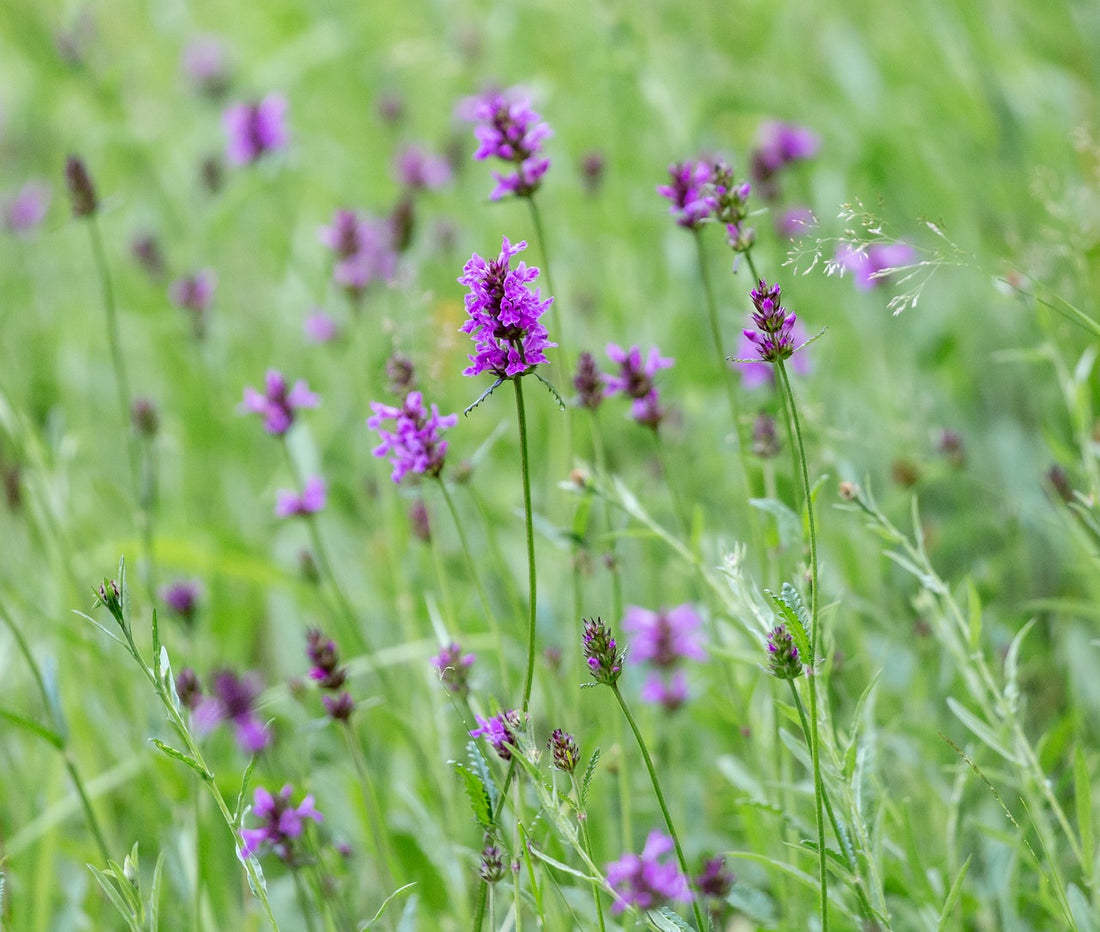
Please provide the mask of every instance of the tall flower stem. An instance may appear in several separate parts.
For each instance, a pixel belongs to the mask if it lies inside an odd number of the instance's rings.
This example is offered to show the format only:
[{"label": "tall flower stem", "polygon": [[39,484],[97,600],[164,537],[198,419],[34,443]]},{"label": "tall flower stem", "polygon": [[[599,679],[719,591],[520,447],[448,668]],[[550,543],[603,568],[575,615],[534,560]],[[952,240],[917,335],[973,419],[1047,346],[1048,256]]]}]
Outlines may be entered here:
[{"label": "tall flower stem", "polygon": [[810,655],[807,659],[807,672],[810,712],[810,744],[815,796],[815,813],[818,841],[818,871],[820,894],[820,915],[822,932],[828,931],[827,871],[827,857],[825,845],[824,786],[821,773],[820,756],[820,739],[817,680],[815,667],[820,639],[818,616],[818,604],[819,574],[816,529],[813,504],[803,437],[796,403],[784,362],[780,359],[775,363],[794,434],[793,439],[797,451],[805,502],[810,552]]},{"label": "tall flower stem", "polygon": [[[581,839],[585,855],[592,861],[592,846],[587,817],[580,821]],[[592,893],[600,932],[605,932],[606,928],[599,887],[593,887]],[[578,800],[582,797],[575,773],[570,773],[570,781],[574,796]]]},{"label": "tall flower stem", "polygon": [[[678,861],[686,882],[690,883],[691,874],[674,824],[657,776],[656,770],[643,737],[616,683],[611,683],[610,687],[633,733],[640,750],[669,834],[673,841]],[[698,897],[693,895],[692,904],[699,932],[705,932],[708,928]]]},{"label": "tall flower stem", "polygon": [[534,542],[533,514],[531,493],[527,422],[522,390],[522,378],[512,378],[512,383],[514,387],[520,444],[528,572],[528,608],[527,659],[521,711],[525,715],[528,710],[533,683],[535,652],[535,640],[537,593],[537,579]]}]

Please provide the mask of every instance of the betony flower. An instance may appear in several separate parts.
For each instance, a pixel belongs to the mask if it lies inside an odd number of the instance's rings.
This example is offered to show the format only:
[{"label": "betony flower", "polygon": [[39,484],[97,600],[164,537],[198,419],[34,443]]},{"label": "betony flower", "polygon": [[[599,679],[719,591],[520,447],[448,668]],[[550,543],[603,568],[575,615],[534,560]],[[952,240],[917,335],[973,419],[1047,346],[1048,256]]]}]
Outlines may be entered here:
[{"label": "betony flower", "polygon": [[503,857],[503,853],[499,847],[490,843],[485,846],[481,854],[478,871],[480,877],[488,884],[495,884],[505,876],[505,867]]},{"label": "betony flower", "polygon": [[567,773],[573,773],[578,765],[580,754],[577,744],[573,735],[559,728],[554,730],[546,745],[552,754],[553,766],[557,769]]},{"label": "betony flower", "polygon": [[591,675],[600,683],[614,685],[621,675],[626,653],[620,651],[610,629],[598,617],[594,619],[583,619],[582,645],[586,662]]},{"label": "betony flower", "polygon": [[779,624],[769,633],[767,641],[770,670],[775,677],[782,679],[795,679],[803,673],[803,667],[798,650],[791,635],[784,624]]},{"label": "betony flower", "polygon": [[855,285],[860,290],[870,290],[885,283],[892,272],[913,262],[916,254],[912,246],[901,242],[875,244],[862,248],[845,243],[838,248],[835,259],[838,268],[852,272]]},{"label": "betony flower", "polygon": [[433,154],[416,145],[408,145],[399,151],[394,161],[394,173],[401,184],[408,189],[415,190],[437,189],[447,184],[451,179],[451,168],[449,162],[441,156]]},{"label": "betony flower", "polygon": [[321,242],[332,250],[336,257],[333,273],[334,281],[355,297],[361,296],[368,286],[375,281],[389,282],[395,276],[397,257],[394,246],[394,229],[391,219],[371,217],[350,209],[342,208],[335,212],[331,225],[320,229],[318,235]]},{"label": "betony flower", "polygon": [[83,160],[77,156],[69,156],[66,161],[65,170],[66,181],[72,204],[72,210],[75,217],[89,216],[95,213],[98,207],[98,200],[94,185]]},{"label": "betony flower", "polygon": [[339,689],[346,680],[346,670],[339,665],[338,651],[333,640],[327,639],[319,629],[309,629],[307,633],[307,641],[306,654],[312,665],[309,675],[322,689],[333,690]]},{"label": "betony flower", "polygon": [[770,285],[761,279],[756,287],[750,293],[755,308],[752,318],[756,330],[745,329],[743,333],[761,360],[768,362],[776,362],[789,358],[797,348],[793,332],[797,316],[787,311],[780,303],[781,288],[778,284]]},{"label": "betony flower", "polygon": [[319,344],[331,342],[340,335],[340,329],[336,319],[320,310],[316,310],[307,316],[303,323],[303,333],[310,342]]},{"label": "betony flower", "polygon": [[[412,391],[406,396],[400,408],[372,401],[371,406],[375,413],[367,421],[367,426],[377,431],[383,442],[373,451],[375,456],[389,456],[393,469],[391,477],[397,484],[410,472],[437,478],[443,467],[448,444],[440,435],[442,430],[456,425],[457,415],[440,416],[437,405],[432,404],[430,416],[424,408],[420,391]],[[391,420],[395,422],[393,430],[386,430],[381,426]]]},{"label": "betony flower", "polygon": [[387,388],[389,392],[398,398],[403,399],[417,387],[417,381],[415,365],[411,358],[399,352],[395,352],[387,359],[385,368],[387,379]]},{"label": "betony flower", "polygon": [[666,712],[672,713],[679,709],[687,700],[689,695],[686,677],[681,669],[669,674],[664,674],[652,672],[648,675],[639,693],[643,701],[656,705],[660,705]]},{"label": "betony flower", "polygon": [[228,91],[230,74],[224,47],[221,41],[215,36],[199,36],[189,42],[184,48],[181,60],[182,70],[200,94],[215,99],[222,97]]},{"label": "betony flower", "polygon": [[579,406],[593,411],[597,409],[603,401],[604,393],[604,379],[598,368],[594,357],[588,352],[582,352],[578,358],[577,369],[572,383],[577,393],[576,402]]},{"label": "betony flower", "polygon": [[28,235],[36,229],[45,217],[51,198],[51,187],[42,181],[29,181],[12,197],[5,201],[0,211],[5,229],[19,235]]},{"label": "betony flower", "polygon": [[184,667],[178,673],[175,680],[176,693],[182,706],[193,711],[201,702],[203,693],[200,682],[194,670],[189,667]]},{"label": "betony flower", "polygon": [[172,612],[188,623],[192,621],[196,613],[202,589],[199,583],[194,580],[178,580],[160,588],[158,594],[161,600]]},{"label": "betony flower", "polygon": [[176,307],[191,313],[195,336],[200,339],[205,333],[205,324],[206,312],[215,290],[217,281],[215,273],[209,269],[204,269],[172,282],[167,293],[170,300]]},{"label": "betony flower", "polygon": [[275,508],[276,517],[283,518],[295,516],[303,516],[316,513],[322,510],[326,504],[327,490],[324,480],[318,476],[311,476],[305,483],[301,495],[292,490],[278,490]]},{"label": "betony flower", "polygon": [[463,375],[473,376],[488,372],[501,379],[509,379],[526,374],[539,364],[547,362],[544,350],[558,345],[548,341],[548,333],[539,320],[552,303],[554,298],[542,299],[539,290],[529,287],[540,274],[538,267],[529,267],[521,260],[513,270],[510,259],[528,247],[524,240],[514,245],[504,236],[500,255],[494,260],[487,260],[475,253],[465,265],[458,282],[470,289],[464,300],[470,318],[459,330],[473,337],[477,353],[468,357],[472,364],[464,370]]},{"label": "betony flower", "polygon": [[254,754],[266,747],[270,741],[270,735],[265,725],[256,713],[255,703],[261,691],[261,685],[257,676],[251,673],[240,676],[229,670],[221,670],[213,676],[213,693],[203,698],[195,710],[196,727],[204,734],[223,722],[233,722],[237,744],[245,753]]},{"label": "betony flower", "polygon": [[463,653],[462,648],[456,643],[452,643],[441,649],[439,654],[432,658],[432,663],[439,675],[441,682],[446,689],[461,698],[465,697],[469,691],[468,681],[471,669],[477,657],[472,653]]},{"label": "betony flower", "polygon": [[611,395],[621,392],[636,400],[644,399],[655,391],[654,377],[660,369],[671,367],[675,361],[671,358],[661,357],[656,346],[651,347],[645,362],[642,362],[640,350],[636,344],[627,351],[612,342],[605,347],[608,357],[619,366],[619,374],[604,374],[604,380],[607,394]]},{"label": "betony flower", "polygon": [[276,151],[286,146],[289,136],[285,121],[287,106],[286,98],[278,94],[269,94],[260,101],[234,104],[223,113],[222,121],[227,137],[226,159],[233,165],[251,165],[267,153]]},{"label": "betony flower", "polygon": [[628,607],[621,623],[622,629],[634,635],[631,645],[632,657],[663,668],[673,667],[685,659],[700,661],[706,660],[706,654],[698,640],[698,631],[702,622],[692,606],[686,603],[674,608],[655,612],[635,606]]},{"label": "betony flower", "polygon": [[166,264],[159,240],[153,233],[147,231],[136,234],[131,242],[130,247],[132,256],[145,270],[152,279],[160,279],[165,274]]},{"label": "betony flower", "polygon": [[263,787],[256,786],[251,814],[263,822],[259,828],[241,830],[242,845],[238,853],[242,860],[255,855],[264,848],[269,848],[286,863],[293,863],[293,842],[302,835],[306,818],[319,824],[323,819],[322,814],[315,808],[312,794],[305,796],[297,806],[291,805],[292,788],[288,783],[275,797]]},{"label": "betony flower", "polygon": [[473,101],[470,113],[476,124],[473,131],[479,145],[474,154],[474,159],[483,160],[494,157],[514,165],[512,173],[491,172],[497,185],[489,196],[493,200],[497,200],[510,194],[529,197],[537,190],[550,164],[550,160],[542,154],[542,143],[553,134],[549,127],[529,105],[529,101],[514,91],[501,93],[492,91]]},{"label": "betony flower", "polygon": [[159,431],[160,423],[160,415],[156,404],[153,400],[146,397],[139,396],[132,401],[130,411],[131,423],[137,433],[142,437],[148,439],[154,438]]},{"label": "betony flower", "polygon": [[717,202],[711,183],[713,176],[712,165],[704,160],[673,163],[668,168],[672,183],[658,186],[657,192],[672,202],[669,211],[679,225],[689,229],[697,229],[715,210]]},{"label": "betony flower", "polygon": [[723,901],[728,895],[736,879],[734,875],[725,866],[725,860],[721,855],[705,860],[701,873],[695,879],[695,885],[699,892],[705,897],[719,901]]},{"label": "betony flower", "polygon": [[472,737],[484,736],[502,760],[509,761],[512,757],[512,747],[516,742],[516,731],[521,727],[522,721],[520,712],[516,710],[505,710],[487,719],[479,715],[475,715],[479,728],[467,732]]},{"label": "betony flower", "polygon": [[777,121],[768,121],[761,126],[758,135],[758,143],[750,158],[750,174],[757,184],[760,195],[769,201],[778,196],[779,191],[776,177],[780,170],[793,162],[810,158],[817,154],[820,144],[820,138],[807,128],[794,124]]},{"label": "betony flower", "polygon": [[613,914],[621,914],[627,906],[634,906],[641,910],[655,909],[671,901],[690,902],[692,898],[687,881],[676,864],[670,861],[662,863],[661,858],[674,850],[674,844],[671,838],[658,831],[654,831],[649,834],[641,855],[626,853],[617,861],[609,863],[605,869],[607,880],[616,895],[616,900],[612,907]]},{"label": "betony flower", "polygon": [[282,436],[289,430],[295,418],[295,411],[302,408],[317,408],[321,398],[309,390],[307,383],[299,379],[289,391],[283,374],[273,369],[266,372],[265,391],[261,394],[251,387],[245,387],[243,400],[237,409],[242,413],[253,413],[263,415],[265,431],[273,435]]},{"label": "betony flower", "polygon": [[[774,367],[771,363],[751,358],[759,351],[757,346],[743,331],[739,337],[737,352],[738,365],[741,371],[741,379],[743,387],[750,390],[766,385],[771,386],[775,381]],[[794,372],[801,375],[808,375],[812,368],[812,364],[809,355],[803,351],[792,356],[791,367]],[[808,339],[806,330],[800,321],[796,319],[791,332],[791,340],[797,346],[802,346]]]}]

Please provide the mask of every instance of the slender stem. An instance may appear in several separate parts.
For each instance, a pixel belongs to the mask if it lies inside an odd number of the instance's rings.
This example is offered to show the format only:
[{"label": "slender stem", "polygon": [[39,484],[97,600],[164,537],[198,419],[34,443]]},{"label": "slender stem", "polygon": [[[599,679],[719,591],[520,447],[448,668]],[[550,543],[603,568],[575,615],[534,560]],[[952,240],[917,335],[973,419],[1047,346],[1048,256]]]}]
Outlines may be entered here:
[{"label": "slender stem", "polygon": [[305,887],[297,869],[293,868],[290,871],[293,877],[295,888],[300,910],[305,921],[307,932],[315,932],[315,927],[312,919],[314,910],[311,907]]},{"label": "slender stem", "polygon": [[528,606],[527,661],[521,711],[525,716],[528,710],[533,683],[535,651],[535,638],[537,595],[537,581],[534,542],[534,534],[526,417],[522,391],[522,378],[511,379],[514,388],[520,441],[522,482],[523,488],[529,589]]},{"label": "slender stem", "polygon": [[820,640],[818,617],[818,593],[819,585],[817,543],[813,504],[804,443],[797,408],[787,372],[783,360],[778,360],[775,366],[782,386],[794,433],[805,500],[810,551],[810,610],[811,632],[807,674],[810,706],[811,752],[815,794],[815,810],[818,838],[821,932],[827,932],[828,924],[827,891],[827,861],[825,845],[824,789],[820,763],[820,739],[817,678],[814,672]]},{"label": "slender stem", "polygon": [[751,255],[751,251],[746,250],[743,254],[749,267],[750,273],[753,279],[754,286],[760,279]]},{"label": "slender stem", "polygon": [[718,364],[718,375],[726,391],[737,450],[741,452],[740,427],[740,413],[729,365],[723,349],[716,301],[706,260],[701,229],[694,229],[693,233],[700,275],[704,289],[708,319]]},{"label": "slender stem", "polygon": [[[592,858],[592,848],[586,811],[583,810],[577,814],[580,819],[581,838],[585,854],[591,862]],[[605,932],[606,928],[599,887],[594,886],[592,891],[600,932]],[[570,782],[575,798],[580,801],[580,789],[577,782],[575,773],[570,773]]]},{"label": "slender stem", "polygon": [[104,864],[109,860],[110,854],[102,829],[95,814],[85,788],[70,751],[67,747],[63,752],[63,758],[66,769],[78,794],[87,820],[95,840]]},{"label": "slender stem", "polygon": [[551,311],[558,344],[558,354],[560,370],[559,374],[563,379],[571,370],[571,365],[565,345],[565,335],[553,285],[550,268],[550,259],[547,247],[547,241],[541,220],[541,216],[533,196],[526,197],[542,256],[543,265],[542,270],[546,277],[547,291],[551,296],[555,296],[555,300],[551,307]]},{"label": "slender stem", "polygon": [[[686,882],[690,883],[691,874],[674,824],[657,776],[656,770],[643,737],[616,683],[611,683],[611,689],[633,733],[639,747],[669,834],[673,841],[678,861]],[[692,905],[700,932],[704,932],[708,928],[698,898],[693,896]]]}]

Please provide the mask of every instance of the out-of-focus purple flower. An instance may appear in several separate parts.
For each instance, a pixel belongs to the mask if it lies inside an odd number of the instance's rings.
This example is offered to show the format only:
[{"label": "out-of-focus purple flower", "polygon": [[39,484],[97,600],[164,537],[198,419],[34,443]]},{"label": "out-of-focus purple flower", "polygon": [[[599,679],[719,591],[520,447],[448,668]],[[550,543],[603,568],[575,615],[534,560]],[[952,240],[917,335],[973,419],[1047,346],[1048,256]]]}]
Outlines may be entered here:
[{"label": "out-of-focus purple flower", "polygon": [[820,138],[809,129],[798,125],[779,121],[768,121],[760,126],[757,145],[750,158],[750,174],[757,184],[760,195],[766,199],[774,199],[778,194],[778,186],[775,178],[781,169],[793,162],[814,157],[820,146]]},{"label": "out-of-focus purple flower", "polygon": [[673,840],[659,831],[654,831],[649,834],[641,855],[626,853],[617,861],[609,863],[605,869],[607,880],[616,895],[616,900],[612,907],[613,914],[621,914],[627,906],[634,906],[641,910],[655,909],[671,901],[691,902],[691,895],[687,881],[676,864],[671,861],[663,863],[660,859],[674,850]]},{"label": "out-of-focus purple flower", "polygon": [[[773,385],[775,381],[774,366],[769,362],[751,360],[752,356],[758,353],[758,347],[743,332],[739,338],[736,355],[738,359],[749,359],[750,361],[737,363],[740,369],[743,387],[750,390],[766,385]],[[804,351],[791,356],[791,368],[796,374],[807,375],[811,371],[812,365],[809,355]],[[791,340],[795,346],[800,346],[807,341],[808,335],[800,320],[796,320],[791,331]]]},{"label": "out-of-focus purple flower", "polygon": [[[754,421],[752,435],[752,451],[754,455],[763,458],[772,458],[778,455],[780,448],[775,419],[766,412],[760,411]],[[774,377],[771,367],[763,363],[754,363],[745,365],[746,369],[750,366],[766,369],[768,375]],[[797,359],[794,367],[798,368],[799,361],[805,361],[804,354]],[[749,387],[748,379],[745,379],[744,384]]]},{"label": "out-of-focus purple flower", "polygon": [[309,674],[310,678],[316,681],[322,689],[332,690],[339,689],[346,680],[346,670],[339,665],[338,651],[334,641],[328,638],[318,629],[309,629],[307,633],[306,654],[312,665]]},{"label": "out-of-focus purple flower", "polygon": [[399,151],[394,161],[394,173],[402,186],[412,190],[438,189],[450,182],[452,174],[449,162],[444,157],[428,152],[417,145],[408,145]]},{"label": "out-of-focus purple flower", "polygon": [[469,689],[468,681],[471,669],[476,659],[474,653],[463,653],[461,647],[456,643],[452,643],[441,649],[439,654],[432,658],[432,664],[436,669],[445,688],[461,698],[467,696]]},{"label": "out-of-focus purple flower", "polygon": [[70,156],[66,159],[65,173],[66,182],[70,196],[73,215],[78,218],[93,215],[98,209],[98,199],[94,184],[84,161],[78,156]]},{"label": "out-of-focus purple flower", "polygon": [[779,235],[788,239],[797,239],[816,227],[817,221],[812,209],[806,206],[802,206],[789,209],[780,214],[776,220],[776,230]]},{"label": "out-of-focus purple flower", "polygon": [[376,109],[379,116],[386,123],[395,124],[401,121],[405,114],[404,102],[400,95],[393,91],[381,93],[376,101]]},{"label": "out-of-focus purple flower", "polygon": [[137,433],[142,437],[148,439],[154,438],[159,431],[160,421],[160,415],[156,404],[153,400],[146,397],[138,396],[132,401],[130,411],[131,423]]},{"label": "out-of-focus purple flower", "polygon": [[202,690],[200,682],[194,670],[189,667],[184,667],[178,673],[175,680],[175,686],[176,692],[182,706],[193,711],[202,700]]},{"label": "out-of-focus purple flower", "polygon": [[502,850],[497,846],[492,844],[487,844],[482,850],[478,871],[479,875],[486,883],[494,884],[500,881],[506,874]]},{"label": "out-of-focus purple flower", "polygon": [[677,670],[669,675],[652,672],[648,675],[642,687],[640,695],[643,700],[649,703],[662,706],[665,711],[671,713],[679,709],[687,700],[689,695],[686,678],[683,671]]},{"label": "out-of-focus purple flower", "polygon": [[226,159],[233,165],[247,165],[254,163],[267,153],[280,150],[287,145],[289,138],[286,122],[287,99],[279,94],[269,94],[258,102],[239,103],[231,106],[223,113],[222,121],[227,137]]},{"label": "out-of-focus purple flower", "polygon": [[586,662],[591,675],[600,683],[614,685],[621,675],[625,656],[624,652],[620,651],[610,629],[600,618],[583,620],[582,645]]},{"label": "out-of-focus purple flower", "polygon": [[431,520],[429,512],[423,498],[417,498],[409,509],[408,516],[410,524],[410,529],[414,537],[426,544],[431,542]]},{"label": "out-of-focus purple flower", "polygon": [[475,253],[465,265],[458,282],[470,289],[464,300],[469,319],[459,330],[472,336],[477,352],[468,357],[472,364],[464,370],[463,375],[474,376],[488,372],[501,379],[513,378],[527,373],[539,364],[547,362],[545,350],[558,345],[549,341],[547,332],[539,319],[552,304],[553,298],[542,299],[539,290],[529,287],[541,272],[520,260],[514,269],[510,267],[511,258],[528,247],[524,240],[514,246],[504,236],[501,252],[495,260],[486,260]]},{"label": "out-of-focus purple flower", "polygon": [[[432,404],[430,416],[423,406],[421,392],[413,391],[406,396],[400,408],[372,402],[371,407],[375,413],[367,421],[367,426],[377,431],[383,442],[372,453],[380,457],[389,455],[393,469],[391,477],[398,484],[409,471],[436,478],[442,470],[448,445],[441,437],[441,431],[457,424],[457,415],[440,416],[437,405]],[[393,430],[386,430],[381,426],[389,420],[395,421]]]},{"label": "out-of-focus purple flower", "polygon": [[710,899],[722,901],[727,897],[736,879],[733,873],[725,868],[725,861],[723,857],[718,856],[706,860],[700,873],[695,880],[695,886],[702,895]]},{"label": "out-of-focus purple flower", "polygon": [[200,732],[208,732],[222,722],[233,722],[237,744],[245,753],[254,754],[266,747],[270,740],[268,730],[256,712],[255,703],[262,689],[258,676],[250,673],[240,677],[230,670],[222,670],[214,675],[212,693],[201,701],[195,711],[195,723]]},{"label": "out-of-focus purple flower", "polygon": [[765,362],[773,363],[789,358],[797,347],[793,332],[797,317],[780,304],[781,290],[779,284],[771,285],[761,279],[750,294],[754,307],[752,319],[756,329],[744,329],[743,334],[752,345],[758,357]]},{"label": "out-of-focus purple flower", "polygon": [[670,214],[675,218],[678,225],[695,230],[714,212],[717,202],[711,183],[713,176],[713,166],[705,160],[672,163],[668,168],[672,183],[657,187],[657,192],[671,201]]},{"label": "out-of-focus purple flower", "polygon": [[295,410],[302,408],[317,408],[321,398],[309,390],[307,383],[299,379],[289,391],[283,375],[276,370],[267,370],[265,382],[265,393],[261,394],[251,387],[245,387],[243,400],[237,409],[243,413],[253,413],[262,415],[264,419],[264,429],[271,434],[281,436],[287,432],[295,419]]},{"label": "out-of-focus purple flower", "polygon": [[305,819],[310,819],[317,823],[323,822],[323,815],[315,808],[312,794],[305,796],[297,806],[291,805],[292,788],[288,783],[275,797],[263,787],[256,786],[251,814],[262,822],[259,828],[241,830],[242,845],[238,853],[242,860],[255,855],[267,846],[286,863],[293,863],[293,842],[303,834]]},{"label": "out-of-focus purple flower", "polygon": [[580,171],[583,187],[588,195],[595,195],[602,185],[606,169],[606,160],[600,151],[590,151],[583,156],[580,163]]},{"label": "out-of-focus purple flower", "polygon": [[228,91],[230,74],[224,46],[220,39],[214,36],[199,36],[189,42],[184,48],[181,61],[182,70],[200,94],[216,99],[221,97]]},{"label": "out-of-focus purple flower", "polygon": [[387,387],[391,394],[402,400],[417,387],[415,364],[411,358],[399,352],[395,352],[387,359],[385,369],[388,383]]},{"label": "out-of-focus purple flower", "polygon": [[323,510],[327,499],[327,489],[323,478],[319,476],[311,476],[305,483],[301,495],[292,490],[278,490],[276,499],[275,516],[281,518],[310,515]]},{"label": "out-of-focus purple flower", "polygon": [[514,170],[510,175],[492,171],[496,186],[489,196],[494,201],[510,194],[518,196],[530,196],[537,190],[550,164],[550,160],[542,154],[542,143],[553,134],[549,127],[529,105],[529,101],[514,91],[503,92],[491,91],[474,101],[470,110],[472,118],[477,123],[473,132],[479,144],[474,159],[483,160],[494,157],[513,164]]},{"label": "out-of-focus purple flower", "polygon": [[573,380],[573,386],[577,393],[576,403],[581,407],[591,410],[596,410],[603,401],[604,393],[604,380],[591,353],[583,352],[578,356],[577,370]]},{"label": "out-of-focus purple flower", "polygon": [[898,243],[875,244],[862,248],[843,243],[836,251],[835,262],[839,268],[852,272],[855,285],[859,290],[869,290],[885,283],[892,272],[913,262],[916,256],[915,250],[907,243]]},{"label": "out-of-focus purple flower", "polygon": [[485,737],[493,747],[500,758],[505,761],[511,760],[513,754],[510,746],[515,746],[516,740],[516,733],[522,724],[521,713],[516,710],[505,710],[487,719],[479,715],[475,715],[479,727],[467,733],[472,737]]},{"label": "out-of-focus purple flower", "polygon": [[393,279],[396,269],[397,256],[394,246],[394,231],[391,219],[366,216],[357,211],[341,208],[336,211],[330,226],[321,228],[318,235],[321,242],[332,250],[336,257],[333,273],[335,282],[357,298],[374,281],[388,282]]},{"label": "out-of-focus purple flower", "polygon": [[166,263],[158,239],[153,233],[144,232],[136,235],[131,242],[130,247],[132,256],[145,270],[151,278],[158,279],[165,275]]},{"label": "out-of-focus purple flower", "polygon": [[215,290],[217,281],[215,273],[209,269],[204,269],[172,282],[167,293],[170,301],[177,307],[188,312],[191,316],[195,335],[200,338],[205,334],[206,313]]},{"label": "out-of-focus purple flower", "polygon": [[656,346],[652,346],[643,364],[639,347],[635,345],[628,350],[624,350],[616,344],[610,342],[605,349],[608,357],[619,366],[619,374],[604,374],[607,395],[622,392],[634,399],[644,399],[655,390],[654,378],[658,370],[671,367],[675,361],[671,358],[661,357]]},{"label": "out-of-focus purple flower", "polygon": [[698,639],[698,630],[701,626],[701,620],[689,602],[673,608],[656,612],[636,606],[628,606],[621,623],[622,629],[634,636],[631,642],[631,658],[649,662],[658,667],[666,668],[674,666],[684,659],[703,661],[707,656]]},{"label": "out-of-focus purple flower", "polygon": [[175,614],[185,621],[190,622],[194,619],[197,609],[202,590],[201,585],[195,580],[178,580],[162,587],[158,594],[162,602]]},{"label": "out-of-focus purple flower", "polygon": [[28,235],[38,227],[46,215],[52,195],[51,187],[43,181],[29,181],[12,197],[4,202],[2,209],[3,225],[10,232],[20,235]]},{"label": "out-of-focus purple flower", "polygon": [[331,342],[340,335],[340,329],[336,319],[320,310],[317,310],[307,316],[303,324],[303,331],[306,338],[311,342],[319,344]]}]

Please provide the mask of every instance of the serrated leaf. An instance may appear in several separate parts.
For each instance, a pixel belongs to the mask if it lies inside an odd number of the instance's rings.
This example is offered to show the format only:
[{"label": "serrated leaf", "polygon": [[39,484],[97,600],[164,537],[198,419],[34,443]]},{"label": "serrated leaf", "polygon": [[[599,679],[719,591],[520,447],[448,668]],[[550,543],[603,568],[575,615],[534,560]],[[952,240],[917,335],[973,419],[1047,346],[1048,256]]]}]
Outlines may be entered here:
[{"label": "serrated leaf", "polygon": [[160,750],[167,756],[184,764],[196,772],[204,781],[208,781],[212,779],[212,774],[203,767],[200,763],[190,756],[164,743],[155,737],[152,741],[156,747]]},{"label": "serrated leaf", "polygon": [[[764,590],[765,594],[771,599],[784,621],[800,655],[807,663],[812,662],[809,639],[809,632],[799,612],[802,607],[801,600],[796,591],[788,583],[784,583],[781,595],[776,595],[772,590]],[[788,595],[788,588],[797,600],[792,603]]]},{"label": "serrated leaf", "polygon": [[952,883],[940,913],[937,930],[945,930],[961,894],[963,882],[967,874],[972,858],[968,856]]},{"label": "serrated leaf", "polygon": [[475,820],[486,832],[491,831],[493,827],[492,810],[492,803],[490,793],[478,774],[461,762],[453,760],[452,765],[462,778],[467,796],[469,799]]},{"label": "serrated leaf", "polygon": [[601,755],[600,747],[596,747],[591,756],[588,763],[580,785],[578,802],[579,806],[582,810],[585,808],[590,787],[595,771]]},{"label": "serrated leaf", "polygon": [[58,750],[64,750],[64,740],[58,733],[16,712],[0,707],[0,717],[38,736]]},{"label": "serrated leaf", "polygon": [[948,697],[946,701],[948,706],[960,721],[984,744],[1011,763],[1019,765],[1015,755],[1004,746],[988,725],[972,713],[964,706],[952,697]]},{"label": "serrated leaf", "polygon": [[662,932],[695,932],[695,926],[688,923],[681,917],[665,906],[658,909],[647,912],[647,918]]}]

